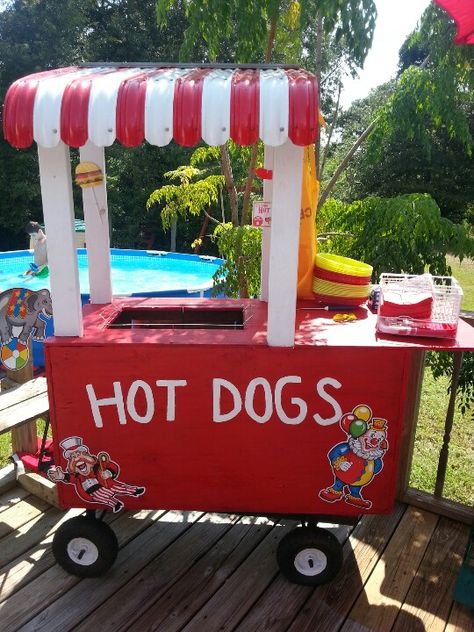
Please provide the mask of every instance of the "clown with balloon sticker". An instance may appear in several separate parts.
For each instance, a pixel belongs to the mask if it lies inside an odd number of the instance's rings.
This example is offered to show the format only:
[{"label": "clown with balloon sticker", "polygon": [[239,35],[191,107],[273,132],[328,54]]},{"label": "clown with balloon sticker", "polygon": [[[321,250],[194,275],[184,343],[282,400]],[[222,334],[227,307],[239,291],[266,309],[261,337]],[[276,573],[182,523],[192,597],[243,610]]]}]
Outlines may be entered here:
[{"label": "clown with balloon sticker", "polygon": [[371,409],[366,405],[357,405],[351,413],[347,413],[342,416],[339,423],[342,429],[347,435],[347,441],[338,444],[329,451],[328,456],[334,476],[334,482],[331,486],[321,490],[318,495],[322,500],[332,503],[343,500],[348,504],[367,510],[372,506],[372,502],[362,497],[362,488],[368,485],[383,468],[383,457],[388,450],[387,433],[387,420],[373,417]]}]

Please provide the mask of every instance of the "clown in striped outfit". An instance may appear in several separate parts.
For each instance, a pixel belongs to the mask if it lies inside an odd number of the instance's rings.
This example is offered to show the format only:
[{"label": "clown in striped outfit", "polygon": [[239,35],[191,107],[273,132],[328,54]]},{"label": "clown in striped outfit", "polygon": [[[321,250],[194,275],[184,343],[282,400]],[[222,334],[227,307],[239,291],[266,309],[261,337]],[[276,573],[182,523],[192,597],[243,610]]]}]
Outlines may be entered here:
[{"label": "clown in striped outfit", "polygon": [[100,452],[96,455],[91,454],[88,447],[84,445],[81,437],[74,436],[67,438],[60,442],[64,457],[68,461],[66,472],[59,466],[52,466],[48,471],[48,477],[54,482],[61,482],[74,485],[77,495],[84,501],[90,503],[98,503],[106,506],[115,513],[121,510],[125,504],[116,496],[142,496],[146,488],[127,484],[117,479],[120,471],[118,464],[110,459],[109,455],[105,452]]}]

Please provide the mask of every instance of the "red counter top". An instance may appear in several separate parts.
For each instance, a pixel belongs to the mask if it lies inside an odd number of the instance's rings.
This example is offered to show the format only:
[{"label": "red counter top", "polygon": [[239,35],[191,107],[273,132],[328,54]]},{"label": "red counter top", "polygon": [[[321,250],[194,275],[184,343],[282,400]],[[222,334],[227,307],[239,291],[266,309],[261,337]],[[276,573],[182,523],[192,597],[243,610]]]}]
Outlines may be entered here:
[{"label": "red counter top", "polygon": [[[226,299],[202,299],[121,297],[106,305],[87,305],[83,307],[84,323],[84,334],[83,338],[59,337],[48,339],[47,344],[54,345],[133,344],[194,345],[241,345],[245,346],[266,345],[267,313],[267,304],[258,300]],[[296,312],[295,347],[347,347],[408,348],[416,350],[474,350],[474,328],[460,320],[456,339],[450,340],[380,334],[376,331],[376,316],[364,307],[352,311],[358,320],[350,322],[334,322],[333,317],[337,312],[314,308],[314,304],[307,301],[298,303]],[[242,310],[244,325],[243,329],[154,329],[114,328],[110,325],[125,310],[148,309],[152,313],[158,310],[185,310],[188,314],[195,310],[225,311],[230,310]]]}]

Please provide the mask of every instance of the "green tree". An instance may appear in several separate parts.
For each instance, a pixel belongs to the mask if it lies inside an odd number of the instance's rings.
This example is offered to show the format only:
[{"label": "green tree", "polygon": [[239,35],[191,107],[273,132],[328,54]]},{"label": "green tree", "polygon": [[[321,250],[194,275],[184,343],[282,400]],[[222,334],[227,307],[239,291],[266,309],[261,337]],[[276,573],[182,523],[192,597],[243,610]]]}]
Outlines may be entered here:
[{"label": "green tree", "polygon": [[[307,61],[309,48],[322,33],[333,34],[334,40],[339,43],[343,42],[354,63],[361,65],[370,46],[374,28],[376,12],[373,0],[337,2],[326,0],[261,0],[249,4],[240,0],[223,3],[215,0],[191,0],[186,5],[186,14],[188,25],[181,50],[181,60],[187,61],[196,42],[203,42],[206,48],[205,61],[227,61],[230,51],[233,60],[240,63],[276,61],[290,63]],[[232,258],[241,296],[248,296],[246,265],[246,257],[241,250],[244,233],[248,239],[250,234],[241,230],[249,221],[250,202],[253,189],[258,185],[254,178],[258,150],[258,144],[251,148],[245,185],[242,195],[238,195],[231,159],[227,145],[220,147],[220,158],[233,226],[236,232],[236,239],[229,238],[228,232],[220,231],[216,234],[217,242],[225,234],[228,243],[234,244],[236,251]],[[167,24],[167,13],[174,4],[172,0],[158,0],[157,5],[158,24]],[[320,54],[310,60],[319,70],[321,65]]]},{"label": "green tree", "polygon": [[[15,79],[37,71],[83,62],[102,60],[124,61],[157,60],[168,61],[176,58],[182,39],[182,31],[186,21],[183,2],[176,2],[170,10],[168,27],[160,32],[155,22],[155,0],[74,0],[14,0],[0,15],[0,102],[3,103],[6,90]],[[109,201],[113,225],[113,245],[132,247],[144,221],[143,210],[150,190],[165,180],[162,174],[189,159],[189,150],[175,146],[164,149],[144,145],[131,150],[116,144],[106,151]],[[41,220],[42,215],[36,149],[17,151],[1,139],[0,144],[0,217],[0,249],[24,248],[28,242],[23,227],[29,219]],[[145,223],[156,235],[156,247],[168,248],[169,242],[158,221],[148,216]],[[183,223],[178,233],[181,247],[188,247],[194,238],[195,226],[188,226]],[[77,214],[82,213],[77,190]],[[77,153],[73,152],[73,158],[77,160]]]},{"label": "green tree", "polygon": [[[373,112],[372,117],[347,152],[334,162],[332,176],[321,197],[321,204],[329,196],[346,168],[352,169],[352,177],[363,184],[351,193],[357,198],[370,192],[389,195],[411,191],[421,191],[425,180],[427,191],[434,195],[446,213],[454,219],[469,215],[472,183],[469,173],[472,169],[473,121],[473,75],[472,71],[474,56],[472,47],[453,45],[454,27],[444,11],[431,4],[421,18],[420,25],[407,39],[401,50],[399,78],[391,87],[391,92]],[[360,104],[354,104],[355,113],[362,108]],[[361,148],[367,138],[367,145],[361,152]],[[450,199],[449,188],[454,192]],[[370,99],[363,102],[370,106]]]},{"label": "green tree", "polygon": [[[86,24],[80,7],[77,2],[66,0],[41,0],[36,2],[16,0],[9,4],[5,10],[0,13],[0,103],[2,103],[8,86],[17,78],[33,72],[76,62],[82,58],[83,38],[86,32]],[[36,150],[33,148],[19,152],[13,149],[2,138],[0,146],[0,221],[2,228],[0,235],[0,249],[9,249],[26,246],[28,241],[23,227],[30,218],[41,219],[41,207]]]},{"label": "green tree", "polygon": [[373,280],[376,282],[382,272],[421,274],[427,271],[437,275],[444,275],[450,272],[446,262],[446,253],[452,253],[461,258],[474,255],[474,240],[463,226],[454,223],[443,217],[436,202],[427,194],[411,194],[390,198],[382,198],[373,196],[348,204],[332,199],[322,207],[319,218],[320,232],[329,234],[329,238],[321,243],[321,249],[362,260],[373,266]]}]

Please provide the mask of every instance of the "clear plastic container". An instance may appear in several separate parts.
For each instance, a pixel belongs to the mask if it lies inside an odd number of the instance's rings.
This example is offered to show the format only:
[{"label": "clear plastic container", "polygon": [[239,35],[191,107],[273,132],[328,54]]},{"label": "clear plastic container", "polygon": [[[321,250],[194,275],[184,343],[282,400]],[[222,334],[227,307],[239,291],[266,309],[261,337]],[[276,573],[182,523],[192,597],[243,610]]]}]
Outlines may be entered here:
[{"label": "clear plastic container", "polygon": [[444,338],[452,338],[456,336],[463,293],[457,281],[453,277],[433,276],[429,274],[419,275],[387,274],[383,273],[380,279],[380,302],[378,307],[377,330],[387,334]]}]

